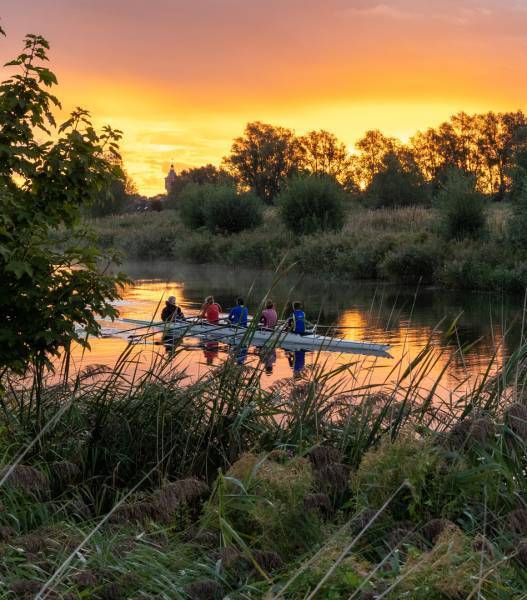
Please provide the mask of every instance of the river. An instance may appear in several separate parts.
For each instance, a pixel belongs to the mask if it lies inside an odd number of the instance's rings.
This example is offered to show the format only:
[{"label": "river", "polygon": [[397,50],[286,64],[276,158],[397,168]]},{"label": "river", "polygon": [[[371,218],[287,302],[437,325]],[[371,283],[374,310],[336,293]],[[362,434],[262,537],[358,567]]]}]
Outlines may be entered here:
[{"label": "river", "polygon": [[[250,367],[262,366],[262,383],[268,387],[279,380],[299,375],[315,363],[329,369],[347,364],[350,368],[340,377],[349,379],[351,385],[392,381],[432,339],[434,354],[424,386],[429,385],[445,367],[445,372],[438,393],[444,398],[456,397],[470,390],[492,360],[494,372],[519,343],[522,329],[523,298],[511,296],[410,287],[349,281],[325,281],[318,278],[288,274],[278,278],[271,272],[207,265],[189,265],[164,262],[149,263],[125,263],[122,268],[135,282],[124,290],[123,299],[116,305],[122,317],[148,319],[159,313],[168,295],[174,295],[187,316],[195,314],[206,295],[212,294],[224,310],[232,306],[237,296],[242,295],[253,310],[269,290],[280,314],[292,299],[301,299],[304,303],[308,320],[345,327],[345,337],[391,344],[390,357],[374,357],[326,352],[320,353],[289,352],[279,349],[262,357],[254,347],[238,359]],[[76,368],[80,369],[93,364],[112,366],[128,343],[128,334],[120,334],[118,330],[127,329],[123,324],[104,324],[105,338],[91,340],[91,352],[74,352]],[[192,379],[200,376],[226,358],[229,347],[224,344],[204,344],[198,340],[185,339],[184,348],[177,356],[178,366]],[[158,335],[149,338],[138,346],[135,355],[145,369],[154,356],[167,353]],[[457,318],[455,335],[445,340],[444,333]]]}]

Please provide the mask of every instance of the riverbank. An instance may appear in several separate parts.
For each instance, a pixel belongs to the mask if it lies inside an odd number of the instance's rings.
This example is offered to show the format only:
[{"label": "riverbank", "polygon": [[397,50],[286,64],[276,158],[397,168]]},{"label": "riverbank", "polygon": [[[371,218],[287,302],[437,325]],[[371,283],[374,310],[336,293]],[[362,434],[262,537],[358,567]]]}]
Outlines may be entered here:
[{"label": "riverbank", "polygon": [[[10,387],[0,418],[3,492],[0,519],[1,584],[4,597],[27,598],[41,597],[114,599],[134,597],[209,598],[410,598],[522,597],[527,591],[527,484],[524,476],[527,412],[524,397],[526,347],[514,354],[497,377],[486,375],[480,385],[454,407],[434,395],[442,376],[426,392],[421,383],[431,364],[426,350],[414,361],[411,376],[405,369],[393,384],[368,388],[351,384],[345,395],[334,390],[334,374],[315,367],[296,380],[286,380],[267,392],[260,387],[258,373],[227,361],[198,382],[187,386],[176,368],[178,348],[173,360],[160,360],[150,371],[132,381],[123,375],[123,364],[134,357],[124,352],[113,371],[94,367],[36,397],[35,390]],[[45,415],[45,430],[38,422]]]},{"label": "riverbank", "polygon": [[287,264],[294,264],[302,272],[341,279],[376,280],[407,284],[432,284],[454,289],[465,289],[522,292],[527,284],[527,267],[507,241],[506,225],[511,209],[506,205],[492,205],[487,212],[487,228],[481,240],[446,241],[439,235],[437,225],[438,215],[434,209],[418,207],[374,210],[358,207],[349,211],[345,227],[341,232],[295,237],[282,226],[274,208],[267,209],[261,227],[231,235],[215,235],[205,230],[191,231],[184,226],[177,211],[167,210],[161,212],[109,217],[91,222],[102,248],[116,248],[129,260],[148,260],[159,259],[265,268],[275,268],[284,257]]}]

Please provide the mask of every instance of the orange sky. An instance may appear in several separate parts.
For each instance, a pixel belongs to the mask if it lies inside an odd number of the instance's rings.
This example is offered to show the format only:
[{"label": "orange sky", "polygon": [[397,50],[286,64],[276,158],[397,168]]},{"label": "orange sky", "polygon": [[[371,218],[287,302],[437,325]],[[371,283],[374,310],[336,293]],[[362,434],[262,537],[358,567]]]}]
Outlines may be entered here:
[{"label": "orange sky", "polygon": [[228,151],[233,137],[240,134],[247,120],[259,120],[292,127],[299,133],[321,127],[335,132],[350,148],[365,130],[376,127],[404,139],[420,128],[436,124],[456,111],[513,110],[526,107],[527,0],[403,0],[380,2],[373,0],[3,0],[0,15],[8,37],[0,42],[0,59],[3,63],[18,51],[24,33],[40,33],[50,40],[52,65],[60,80],[59,96],[67,110],[78,104],[91,110],[97,124],[108,123],[125,131],[122,147],[125,164],[141,192],[152,195],[163,191],[163,177],[171,161],[181,166],[218,163]]}]

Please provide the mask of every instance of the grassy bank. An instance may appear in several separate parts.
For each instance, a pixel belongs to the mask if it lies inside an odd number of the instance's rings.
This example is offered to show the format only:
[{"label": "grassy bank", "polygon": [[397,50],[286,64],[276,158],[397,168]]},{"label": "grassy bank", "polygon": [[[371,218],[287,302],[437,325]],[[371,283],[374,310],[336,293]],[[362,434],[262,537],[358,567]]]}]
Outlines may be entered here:
[{"label": "grassy bank", "polygon": [[214,235],[205,230],[190,231],[182,224],[177,211],[168,210],[158,213],[118,216],[92,221],[102,248],[116,247],[129,259],[172,259],[200,263],[210,262],[253,267],[275,267],[285,255],[288,262],[295,262],[303,272],[321,274],[337,278],[379,280],[414,284],[418,281],[452,288],[514,291],[523,291],[527,283],[527,270],[525,263],[511,247],[506,235],[506,223],[511,209],[505,205],[493,205],[488,209],[486,231],[481,239],[445,242],[438,232],[438,214],[434,209],[421,207],[371,210],[359,207],[349,212],[344,229],[340,232],[295,237],[284,229],[274,209],[267,209],[263,224],[254,230],[231,235]]},{"label": "grassy bank", "polygon": [[527,486],[526,479],[527,407],[524,396],[526,347],[514,354],[497,377],[487,376],[455,406],[443,404],[434,392],[441,379],[425,390],[422,386],[436,355],[426,347],[409,370],[400,366],[398,379],[370,388],[343,385],[337,374],[315,367],[300,380],[285,380],[267,392],[259,386],[259,372],[227,362],[197,382],[187,386],[177,369],[178,350],[171,360],[161,359],[146,375],[127,376],[125,366],[137,358],[130,346],[112,372],[92,366],[75,378],[39,392],[10,380],[1,413],[0,596],[7,598],[248,598],[521,598],[527,591]]}]

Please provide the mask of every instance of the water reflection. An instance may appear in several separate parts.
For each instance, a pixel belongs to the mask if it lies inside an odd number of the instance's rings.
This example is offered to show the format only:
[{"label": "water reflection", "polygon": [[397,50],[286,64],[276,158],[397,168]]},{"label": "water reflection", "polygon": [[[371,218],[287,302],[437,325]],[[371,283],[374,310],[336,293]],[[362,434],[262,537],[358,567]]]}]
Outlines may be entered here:
[{"label": "water reflection", "polygon": [[298,351],[286,352],[286,353],[290,367],[292,368],[293,375],[294,379],[300,377],[305,368],[306,350],[296,350]]},{"label": "water reflection", "polygon": [[[123,318],[149,319],[158,316],[168,295],[175,295],[186,315],[196,314],[205,296],[212,294],[222,306],[231,305],[238,295],[244,295],[251,313],[270,290],[282,319],[292,298],[301,298],[305,304],[308,320],[342,328],[345,336],[356,340],[390,344],[392,357],[342,355],[335,353],[289,352],[282,349],[247,349],[235,357],[238,362],[263,370],[268,385],[279,379],[297,374],[317,360],[323,360],[329,369],[349,362],[351,372],[356,381],[376,383],[391,376],[394,363],[405,369],[430,339],[438,350],[438,359],[434,362],[430,375],[432,379],[446,367],[445,388],[462,390],[473,384],[479,373],[483,372],[494,356],[497,369],[517,345],[521,335],[522,298],[471,293],[454,293],[431,289],[416,290],[412,288],[339,281],[335,283],[291,275],[274,283],[272,273],[212,266],[180,265],[172,263],[152,263],[148,264],[126,264],[123,269],[137,281],[125,290],[123,299],[118,306]],[[229,348],[221,342],[193,340],[193,347],[178,353],[178,359],[191,377],[200,375],[227,355]],[[127,342],[126,336],[121,339],[114,337],[92,341],[92,351],[81,359],[80,352],[77,357],[79,365],[94,363],[112,365]],[[140,358],[147,369],[150,354],[172,350],[172,345],[164,338],[159,346],[151,344]],[[455,335],[447,339],[443,334],[457,318]],[[119,326],[108,324],[108,331],[116,331]]]}]

